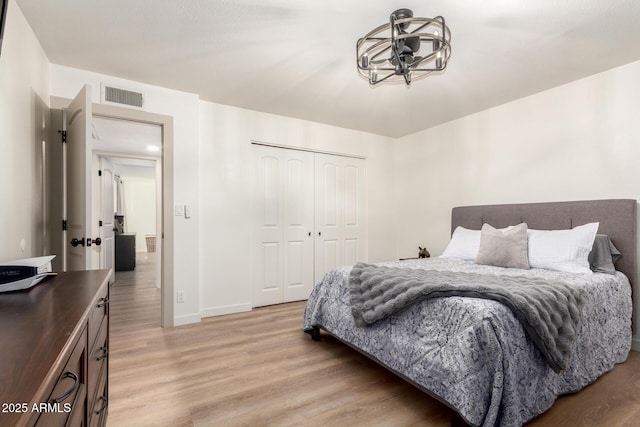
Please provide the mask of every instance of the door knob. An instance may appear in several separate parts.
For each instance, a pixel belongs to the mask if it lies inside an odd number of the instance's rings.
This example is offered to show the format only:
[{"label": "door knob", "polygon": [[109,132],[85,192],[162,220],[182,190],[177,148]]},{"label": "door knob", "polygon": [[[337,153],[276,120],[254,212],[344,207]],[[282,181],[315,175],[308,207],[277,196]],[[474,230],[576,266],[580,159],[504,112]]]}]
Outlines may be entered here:
[{"label": "door knob", "polygon": [[73,247],[77,247],[78,245],[85,246],[85,238],[80,239],[80,240],[76,238],[73,238],[70,243]]},{"label": "door knob", "polygon": [[90,237],[87,237],[86,242],[87,240],[87,246],[92,246],[90,245],[95,244],[96,246],[100,246],[102,241],[101,238],[98,237],[98,238],[92,240]]}]

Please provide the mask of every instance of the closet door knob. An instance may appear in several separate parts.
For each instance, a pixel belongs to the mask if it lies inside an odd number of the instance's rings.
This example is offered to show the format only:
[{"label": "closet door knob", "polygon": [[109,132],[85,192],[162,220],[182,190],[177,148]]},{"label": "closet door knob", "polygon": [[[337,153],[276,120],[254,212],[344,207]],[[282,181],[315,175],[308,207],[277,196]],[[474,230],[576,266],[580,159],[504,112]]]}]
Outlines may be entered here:
[{"label": "closet door knob", "polygon": [[321,236],[321,232],[318,232],[318,236]]},{"label": "closet door knob", "polygon": [[311,236],[311,232],[308,232],[308,236],[310,237]]}]

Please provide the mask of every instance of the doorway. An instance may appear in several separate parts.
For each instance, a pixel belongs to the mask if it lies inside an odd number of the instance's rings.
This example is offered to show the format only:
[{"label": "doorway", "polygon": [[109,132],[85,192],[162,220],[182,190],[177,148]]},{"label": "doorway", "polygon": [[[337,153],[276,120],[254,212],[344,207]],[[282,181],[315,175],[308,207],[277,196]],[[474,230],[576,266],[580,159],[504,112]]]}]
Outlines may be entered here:
[{"label": "doorway", "polygon": [[[170,327],[174,325],[173,282],[174,259],[173,252],[173,214],[173,117],[127,108],[98,104],[90,104],[88,110],[93,112],[89,116],[113,120],[119,120],[159,126],[161,130],[161,154],[155,159],[160,171],[157,177],[158,199],[162,201],[158,205],[156,241],[157,275],[160,284],[161,304],[160,323],[162,327]],[[70,104],[70,100],[56,97],[51,98],[51,111],[52,119],[62,116],[61,112]],[[97,149],[93,154],[112,155],[111,150]],[[50,208],[56,215],[60,217],[60,210],[52,204]],[[61,222],[52,221],[52,233],[60,234],[54,226]],[[54,125],[51,130],[55,134],[64,127]],[[57,250],[67,243],[65,236],[59,243]],[[118,150],[122,158],[132,155]],[[64,185],[59,183],[60,195],[64,190]],[[86,232],[94,234],[93,229]],[[88,161],[93,161],[90,155]],[[88,179],[93,183],[93,177]]]},{"label": "doorway", "polygon": [[157,237],[161,232],[159,214],[162,204],[160,185],[162,174],[160,161],[151,159],[116,156],[102,152],[98,156],[102,180],[110,180],[113,184],[111,190],[103,199],[109,199],[107,204],[111,207],[110,213],[114,220],[114,280],[111,291],[112,308],[120,314],[118,328],[128,330],[160,327],[161,297],[160,263],[162,247],[161,242]]},{"label": "doorway", "polygon": [[[148,313],[144,323],[150,326],[160,326],[162,280],[161,276],[162,240],[158,238],[162,233],[161,221],[162,215],[162,127],[158,124],[127,120],[94,114],[92,120],[93,193],[101,196],[93,198],[92,224],[99,223],[102,242],[101,257],[92,263],[103,268],[114,268],[114,286],[120,286],[123,281],[130,287],[146,287],[140,295],[149,297],[145,302],[139,299],[140,311]],[[111,225],[106,223],[107,218],[111,219]],[[113,262],[107,265],[110,258]]]},{"label": "doorway", "polygon": [[115,106],[99,104],[93,104],[93,115],[104,118],[156,125],[161,127],[161,152],[159,157],[156,161],[156,176],[158,200],[162,202],[158,203],[156,244],[157,276],[160,283],[161,299],[161,314],[160,321],[162,327],[172,327],[174,323],[174,308],[173,303],[174,285],[173,281],[174,261],[174,245],[173,206],[174,202],[173,189],[173,117]]},{"label": "doorway", "polygon": [[[103,207],[102,221],[104,236],[102,234],[103,258],[114,257],[111,265],[115,272],[134,271],[137,265],[136,261],[139,256],[145,259],[156,258],[156,253],[161,253],[162,247],[157,236],[162,233],[159,221],[162,203],[162,195],[160,191],[160,185],[162,174],[160,161],[151,159],[116,156],[112,153],[101,152],[96,154],[95,166],[102,181],[112,185],[100,191]],[[111,230],[115,233],[111,237],[115,251],[111,252],[105,245],[110,239],[106,234]],[[157,288],[161,288],[158,267],[156,276]],[[112,223],[109,227],[105,220],[110,216]],[[110,263],[104,262],[105,268]],[[100,266],[104,266],[101,259]]]},{"label": "doorway", "polygon": [[[94,194],[100,194],[100,198],[93,198],[92,223],[102,224],[100,232],[104,246],[109,241],[109,234],[113,229],[114,252],[104,247],[100,261],[101,268],[114,268],[115,272],[134,271],[136,266],[136,258],[140,256],[151,262],[150,258],[162,259],[161,225],[162,211],[162,129],[160,125],[103,117],[94,115],[92,122],[92,130]],[[161,288],[160,264],[156,264],[157,289]],[[114,261],[110,266],[102,261],[109,259],[112,253]],[[106,224],[107,217],[111,219],[112,225]],[[98,265],[97,258],[92,265]]]}]

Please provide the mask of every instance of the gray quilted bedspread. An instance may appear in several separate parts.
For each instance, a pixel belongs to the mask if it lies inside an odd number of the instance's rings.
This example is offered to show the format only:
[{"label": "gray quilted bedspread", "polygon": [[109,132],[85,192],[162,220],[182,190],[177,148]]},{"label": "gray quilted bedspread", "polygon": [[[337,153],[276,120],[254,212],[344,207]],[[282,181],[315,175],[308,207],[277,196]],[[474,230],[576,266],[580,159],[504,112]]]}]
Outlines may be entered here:
[{"label": "gray quilted bedspread", "polygon": [[[304,330],[309,331],[316,325],[358,348],[394,371],[408,378],[454,409],[470,424],[476,426],[520,426],[548,409],[559,395],[578,391],[627,358],[631,345],[631,289],[625,275],[590,274],[584,275],[533,269],[527,271],[477,265],[471,262],[437,258],[379,264],[389,267],[411,268],[421,270],[456,271],[473,274],[495,276],[523,276],[563,283],[576,288],[583,294],[581,314],[569,364],[564,372],[554,372],[511,309],[498,301],[460,296],[424,299],[366,327],[357,327],[351,311],[349,284],[350,267],[339,268],[328,273],[315,287],[308,301],[304,317]],[[322,346],[322,342],[310,344]]]},{"label": "gray quilted bedspread", "polygon": [[531,339],[554,370],[558,372],[565,370],[568,366],[574,346],[581,314],[583,289],[574,287],[559,281],[551,281],[536,277],[500,275],[483,275],[475,273],[388,267],[362,263],[357,263],[351,270],[349,278],[352,311],[356,326],[364,326],[388,317],[412,304],[427,298],[461,296],[495,300],[502,303],[511,309]]}]

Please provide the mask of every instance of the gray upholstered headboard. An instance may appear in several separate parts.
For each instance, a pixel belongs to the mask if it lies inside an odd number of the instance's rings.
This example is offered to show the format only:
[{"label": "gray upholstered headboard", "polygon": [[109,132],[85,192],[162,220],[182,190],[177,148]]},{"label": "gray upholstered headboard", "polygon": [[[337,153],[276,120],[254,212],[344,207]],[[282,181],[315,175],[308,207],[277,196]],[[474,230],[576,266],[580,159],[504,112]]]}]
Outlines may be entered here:
[{"label": "gray upholstered headboard", "polygon": [[631,199],[611,199],[605,200],[519,204],[487,205],[461,207],[455,207],[452,211],[452,232],[458,225],[471,229],[480,229],[483,223],[488,223],[493,226],[499,228],[526,222],[529,228],[538,229],[569,229],[575,226],[598,221],[600,225],[597,233],[609,235],[612,241],[621,253],[622,257],[616,264],[616,268],[629,278],[634,293],[636,293],[637,280],[636,207],[638,201]]}]

